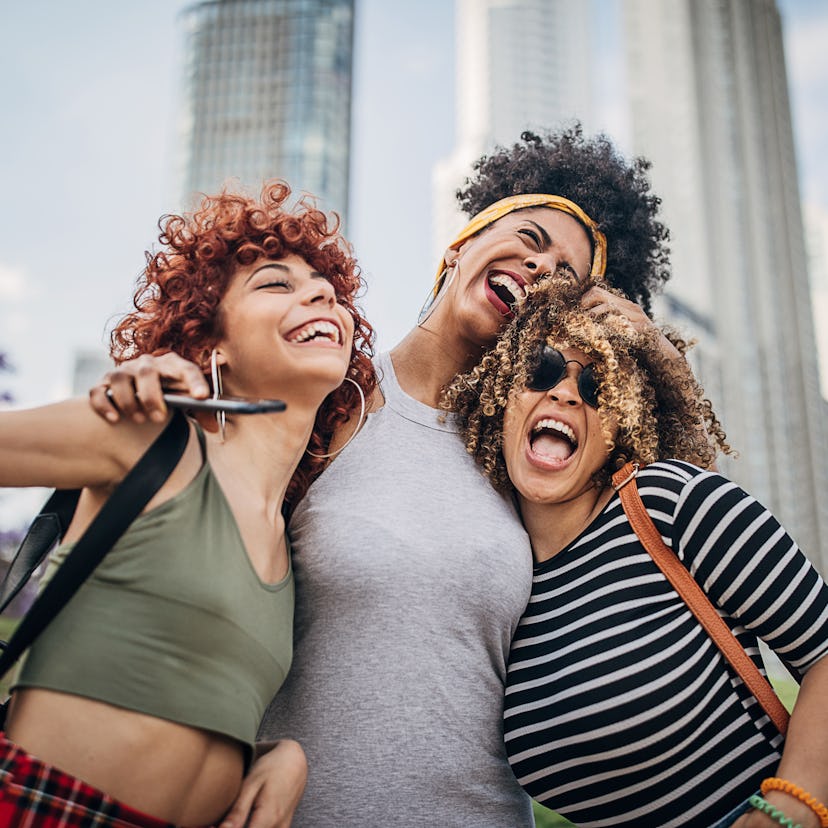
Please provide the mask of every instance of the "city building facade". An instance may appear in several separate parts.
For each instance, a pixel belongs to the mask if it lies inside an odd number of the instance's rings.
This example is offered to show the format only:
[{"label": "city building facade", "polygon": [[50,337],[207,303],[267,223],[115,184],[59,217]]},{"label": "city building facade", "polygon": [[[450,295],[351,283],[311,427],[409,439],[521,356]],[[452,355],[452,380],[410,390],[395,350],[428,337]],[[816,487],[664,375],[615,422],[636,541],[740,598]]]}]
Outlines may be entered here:
[{"label": "city building facade", "polygon": [[818,365],[780,17],[774,0],[623,0],[626,71],[630,93],[633,151],[651,158],[654,189],[662,197],[664,217],[671,230],[673,272],[666,304],[673,319],[699,339],[695,365],[740,458],[722,461],[720,468],[775,512],[805,550],[828,574],[828,476],[824,402],[820,396]]},{"label": "city building facade", "polygon": [[354,0],[204,0],[185,9],[181,16],[186,39],[184,91],[181,118],[182,140],[182,196],[189,207],[197,193],[216,191],[226,184],[257,193],[264,178],[283,177],[296,192],[309,192],[320,198],[320,208],[345,214],[348,204],[354,11]]},{"label": "city building facade", "polygon": [[[813,273],[810,290],[780,16],[774,0],[619,0],[619,4],[550,2],[543,0],[456,0],[457,57],[455,150],[434,169],[434,252],[438,256],[451,232],[463,224],[453,196],[477,158],[496,144],[511,144],[523,128],[553,128],[578,117],[589,131],[608,106],[623,107],[625,132],[612,138],[630,154],[650,158],[653,189],[662,199],[663,218],[671,231],[673,275],[656,315],[698,342],[689,357],[723,422],[738,459],[721,458],[720,468],[775,512],[823,572],[828,574],[828,500],[820,495],[828,489],[828,430],[820,384],[812,302],[820,299],[820,273]],[[621,29],[608,51],[621,50],[614,98],[603,93],[592,69],[601,58],[598,48],[599,17],[620,7]]]},{"label": "city building facade", "polygon": [[446,241],[464,222],[455,202],[455,192],[470,172],[473,161],[496,145],[511,146],[525,129],[545,130],[577,118],[588,125],[592,116],[590,3],[565,0],[455,0],[456,57],[455,92],[456,109],[455,146],[450,156],[437,164],[433,174],[434,213],[434,252],[439,259]]}]

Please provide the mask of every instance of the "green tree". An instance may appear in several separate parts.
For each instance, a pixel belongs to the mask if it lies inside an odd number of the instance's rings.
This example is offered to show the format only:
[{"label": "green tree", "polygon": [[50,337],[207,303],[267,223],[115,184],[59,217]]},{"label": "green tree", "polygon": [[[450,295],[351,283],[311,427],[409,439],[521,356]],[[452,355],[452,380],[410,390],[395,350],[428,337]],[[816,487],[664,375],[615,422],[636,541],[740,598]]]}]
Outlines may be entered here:
[{"label": "green tree", "polygon": [[558,814],[533,801],[533,808],[536,824],[536,828],[576,828],[573,824]]}]

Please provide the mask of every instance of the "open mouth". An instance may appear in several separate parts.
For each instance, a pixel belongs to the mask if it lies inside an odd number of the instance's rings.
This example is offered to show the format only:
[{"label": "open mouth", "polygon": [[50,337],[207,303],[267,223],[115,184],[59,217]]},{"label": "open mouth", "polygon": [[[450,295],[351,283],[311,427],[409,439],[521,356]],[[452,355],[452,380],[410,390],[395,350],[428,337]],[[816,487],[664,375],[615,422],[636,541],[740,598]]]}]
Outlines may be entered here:
[{"label": "open mouth", "polygon": [[325,341],[337,345],[341,344],[342,336],[340,328],[332,322],[325,320],[314,320],[292,330],[286,337],[288,342],[296,344]]},{"label": "open mouth", "polygon": [[499,310],[505,314],[510,312],[526,297],[526,283],[519,277],[503,271],[491,271],[487,277],[487,285],[496,299]]},{"label": "open mouth", "polygon": [[570,458],[578,447],[578,440],[572,428],[566,424],[550,418],[546,418],[539,421],[532,429],[529,435],[529,441],[533,454],[545,461],[555,463],[562,463]]}]

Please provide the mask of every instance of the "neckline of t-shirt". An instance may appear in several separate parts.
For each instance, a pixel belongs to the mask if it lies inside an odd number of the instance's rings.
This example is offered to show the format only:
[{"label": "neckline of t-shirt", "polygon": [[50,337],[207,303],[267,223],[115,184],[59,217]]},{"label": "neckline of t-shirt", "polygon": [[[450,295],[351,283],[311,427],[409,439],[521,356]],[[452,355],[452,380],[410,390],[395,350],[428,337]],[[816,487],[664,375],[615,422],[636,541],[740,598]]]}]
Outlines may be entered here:
[{"label": "neckline of t-shirt", "polygon": [[[608,519],[610,514],[620,503],[620,497],[615,491],[602,509],[566,546],[553,556],[539,563],[533,564],[533,576],[542,575],[559,566],[563,565],[561,561],[566,561],[573,549],[582,543],[584,536],[602,527]],[[622,508],[621,515],[626,519]]]},{"label": "neckline of t-shirt", "polygon": [[383,352],[376,357],[375,365],[377,369],[380,388],[387,406],[406,419],[434,430],[452,433],[457,433],[458,429],[455,415],[432,407],[412,397],[403,390],[398,381],[393,365],[390,352]]}]

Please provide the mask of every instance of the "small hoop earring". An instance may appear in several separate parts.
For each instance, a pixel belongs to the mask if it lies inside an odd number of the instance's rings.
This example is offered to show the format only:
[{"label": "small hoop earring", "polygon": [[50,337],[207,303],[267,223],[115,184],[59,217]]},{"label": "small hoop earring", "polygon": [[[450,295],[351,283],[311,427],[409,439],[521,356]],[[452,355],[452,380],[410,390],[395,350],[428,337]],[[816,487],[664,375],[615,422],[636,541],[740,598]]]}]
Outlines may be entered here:
[{"label": "small hoop earring", "polygon": [[444,280],[437,294],[428,296],[421,309],[418,315],[417,323],[418,327],[423,325],[430,317],[440,303],[459,272],[459,261],[455,261],[452,266],[453,270],[449,278],[445,281],[445,275],[448,268],[443,271],[440,278]]},{"label": "small hoop earring", "polygon": [[347,377],[343,380],[351,383],[356,387],[360,397],[361,408],[358,422],[354,431],[345,443],[339,448],[333,452],[322,454],[315,454],[306,448],[306,453],[315,458],[324,459],[334,457],[346,448],[359,432],[362,426],[365,416],[366,402],[363,390],[359,384],[353,379]]},{"label": "small hoop earring", "polygon": [[[220,366],[217,361],[217,351],[214,347],[212,351],[210,364],[212,384],[213,388],[212,399],[217,400],[222,396],[223,390]],[[225,440],[226,416],[226,412],[222,411],[216,411],[215,415],[219,430],[220,439],[223,444]]]}]

